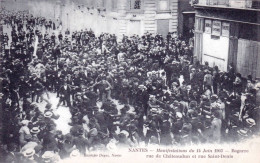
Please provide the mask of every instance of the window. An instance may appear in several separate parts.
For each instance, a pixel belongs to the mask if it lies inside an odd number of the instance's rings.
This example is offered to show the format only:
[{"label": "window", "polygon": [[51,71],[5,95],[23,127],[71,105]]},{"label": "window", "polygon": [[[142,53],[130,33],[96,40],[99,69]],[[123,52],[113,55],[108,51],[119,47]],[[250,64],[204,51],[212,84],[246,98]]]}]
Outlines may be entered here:
[{"label": "window", "polygon": [[169,11],[169,0],[158,0],[157,3],[158,1],[157,5],[158,3],[158,11]]},{"label": "window", "polygon": [[139,0],[135,0],[134,3],[134,7],[133,5],[134,9],[141,9],[141,1]]},{"label": "window", "polygon": [[143,0],[129,0],[127,1],[128,5],[127,3],[128,9],[127,8],[128,12],[133,13],[138,13],[143,12],[143,2],[144,4]]},{"label": "window", "polygon": [[141,8],[141,0],[129,0],[131,1],[130,6],[131,11],[132,9],[135,10],[140,10]]}]

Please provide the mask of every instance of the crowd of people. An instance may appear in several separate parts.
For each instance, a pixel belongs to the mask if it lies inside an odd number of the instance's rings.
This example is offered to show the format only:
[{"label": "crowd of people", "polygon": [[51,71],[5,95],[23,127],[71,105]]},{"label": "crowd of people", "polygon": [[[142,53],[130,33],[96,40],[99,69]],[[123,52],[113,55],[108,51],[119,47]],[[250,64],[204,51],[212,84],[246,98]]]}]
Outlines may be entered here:
[{"label": "crowd of people", "polygon": [[[213,143],[236,142],[259,135],[260,127],[260,108],[256,103],[256,93],[259,88],[250,75],[246,79],[237,73],[231,63],[227,72],[220,71],[217,66],[211,68],[208,63],[193,62],[193,38],[185,40],[170,32],[165,39],[160,34],[154,35],[147,33],[142,36],[124,36],[120,40],[113,34],[103,33],[97,37],[91,29],[85,29],[78,31],[55,34],[52,23],[44,23],[32,15],[6,12],[1,11],[2,23],[1,28],[11,28],[11,34],[1,31],[1,94],[0,98],[2,106],[1,119],[2,123],[1,134],[1,153],[5,155],[0,162],[56,162],[60,159],[82,156],[93,151],[112,151],[126,147],[137,147],[143,144],[148,147],[189,145],[194,144]],[[70,133],[66,134],[56,128],[54,120],[61,117],[53,111],[61,109],[61,105],[68,107],[72,116],[70,124]],[[54,107],[50,100],[49,93],[55,93],[59,99],[58,105]],[[38,103],[45,103],[44,112],[39,109]],[[116,101],[123,106],[119,110]],[[101,103],[101,107],[96,104]]]}]

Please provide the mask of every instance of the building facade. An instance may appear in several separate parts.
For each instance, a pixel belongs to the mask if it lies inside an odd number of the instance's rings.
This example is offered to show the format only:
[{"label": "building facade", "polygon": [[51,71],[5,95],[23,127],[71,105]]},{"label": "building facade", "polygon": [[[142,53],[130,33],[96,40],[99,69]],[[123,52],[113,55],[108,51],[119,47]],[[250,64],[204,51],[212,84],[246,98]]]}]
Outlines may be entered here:
[{"label": "building facade", "polygon": [[102,24],[107,30],[107,32],[114,33],[120,36],[125,35],[141,35],[147,32],[154,34],[158,33],[166,36],[168,32],[177,32],[178,28],[178,0],[87,0],[83,3],[89,8],[89,12],[93,12],[93,15],[100,15],[104,17],[104,21],[100,23],[98,21],[97,24]]},{"label": "building facade", "polygon": [[233,65],[237,72],[241,73],[245,77],[252,75],[255,79],[260,77],[260,14],[259,1],[249,0],[198,0],[195,5],[195,44],[194,51],[195,59],[203,64],[206,60],[212,66],[218,66],[220,70],[227,71],[230,64]]},{"label": "building facade", "polygon": [[[62,21],[63,30],[69,29],[70,31],[80,30],[84,28],[90,28],[98,34],[102,32],[107,32],[115,34],[120,38],[124,35],[141,35],[147,32],[154,34],[158,33],[166,36],[168,32],[175,32],[183,34],[190,30],[194,25],[194,12],[189,0],[47,0],[43,1],[37,0],[9,0],[1,3],[8,8],[15,10],[23,9],[28,10],[34,15],[39,16],[43,16],[56,21]],[[185,18],[189,19],[188,24],[184,20]]]}]

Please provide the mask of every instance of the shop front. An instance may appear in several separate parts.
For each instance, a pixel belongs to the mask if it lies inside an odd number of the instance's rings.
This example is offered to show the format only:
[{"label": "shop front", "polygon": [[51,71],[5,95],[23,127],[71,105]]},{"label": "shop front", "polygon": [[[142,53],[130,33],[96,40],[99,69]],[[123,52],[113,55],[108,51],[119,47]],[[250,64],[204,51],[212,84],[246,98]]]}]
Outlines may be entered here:
[{"label": "shop front", "polygon": [[218,66],[219,70],[223,71],[227,71],[228,64],[229,44],[229,23],[216,20],[205,19],[203,37],[202,59],[202,63],[208,62],[211,67]]}]

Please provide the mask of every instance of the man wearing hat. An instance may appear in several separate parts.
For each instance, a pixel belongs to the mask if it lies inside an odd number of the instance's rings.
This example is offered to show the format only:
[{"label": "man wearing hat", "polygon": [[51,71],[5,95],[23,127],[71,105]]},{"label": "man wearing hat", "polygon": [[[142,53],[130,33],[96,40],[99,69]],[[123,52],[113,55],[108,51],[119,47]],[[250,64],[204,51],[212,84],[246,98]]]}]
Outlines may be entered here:
[{"label": "man wearing hat", "polygon": [[60,95],[60,99],[58,104],[57,107],[58,108],[63,101],[63,104],[64,106],[66,101],[68,107],[72,106],[71,105],[70,98],[71,93],[71,89],[69,85],[68,85],[66,81],[62,87],[61,87],[59,91]]},{"label": "man wearing hat", "polygon": [[39,136],[37,136],[40,131],[39,127],[33,127],[30,131],[32,136],[31,141],[33,141],[39,143],[40,143],[40,141],[38,137]]},{"label": "man wearing hat", "polygon": [[145,142],[147,145],[150,140],[152,136],[158,137],[158,125],[155,120],[156,120],[156,114],[149,114],[147,117],[147,119],[144,125],[145,125],[146,128],[147,126],[147,132],[145,136]]},{"label": "man wearing hat", "polygon": [[94,123],[91,122],[89,125],[90,130],[89,131],[88,135],[87,135],[90,148],[91,147],[93,147],[95,143],[95,140],[96,142],[99,138],[98,133],[98,129],[97,131],[98,126]]},{"label": "man wearing hat", "polygon": [[47,118],[52,118],[56,120],[61,116],[54,113],[52,108],[52,104],[48,103],[47,103],[45,107],[44,116]]},{"label": "man wearing hat", "polygon": [[189,76],[189,80],[188,81],[190,82],[189,85],[190,83],[193,88],[196,84],[197,82],[197,76],[196,78],[197,72],[195,68],[191,68],[191,70]]},{"label": "man wearing hat", "polygon": [[22,120],[21,123],[22,126],[19,131],[20,136],[19,137],[20,143],[22,146],[27,143],[26,137],[29,136],[31,136],[30,130],[28,126],[29,122],[28,120]]},{"label": "man wearing hat", "polygon": [[77,132],[75,137],[74,138],[72,143],[74,144],[79,151],[81,155],[83,155],[87,152],[86,151],[87,146],[88,148],[89,142],[84,136],[84,130],[81,126],[81,128],[78,128],[76,132]]},{"label": "man wearing hat", "polygon": [[56,134],[56,127],[53,125],[49,125],[45,134],[43,137],[42,146],[43,144],[43,151],[57,151],[58,147],[57,146],[57,142],[55,138]]},{"label": "man wearing hat", "polygon": [[183,126],[184,121],[183,120],[183,114],[180,112],[176,112],[176,114],[173,118],[172,116],[172,123],[171,132],[173,133],[174,137],[174,141],[175,143],[179,143],[181,138],[181,130]]},{"label": "man wearing hat", "polygon": [[35,152],[36,151],[32,148],[30,148],[28,149],[23,152],[24,158],[23,162],[24,160],[24,162],[33,163],[37,163],[37,162],[34,156]]},{"label": "man wearing hat", "polygon": [[250,137],[257,134],[256,122],[255,121],[253,118],[247,118],[244,123],[244,128],[247,132],[248,136]]},{"label": "man wearing hat", "polygon": [[204,90],[208,87],[212,88],[210,89],[212,92],[213,82],[213,76],[212,76],[210,71],[207,69],[203,72],[205,72],[204,78],[203,83],[204,81],[203,85],[204,83]]},{"label": "man wearing hat", "polygon": [[51,40],[53,44],[54,42],[54,46],[56,42],[55,43],[56,37],[54,31],[51,36]]},{"label": "man wearing hat", "polygon": [[44,117],[47,119],[51,119],[51,118],[53,115],[54,114],[50,111],[46,111],[44,114]]},{"label": "man wearing hat", "polygon": [[59,42],[62,42],[63,38],[63,36],[61,32],[60,32],[58,36]]},{"label": "man wearing hat", "polygon": [[241,129],[237,130],[237,133],[238,137],[237,137],[239,141],[241,141],[247,139],[249,137],[248,132],[248,130],[244,129]]},{"label": "man wearing hat", "polygon": [[46,151],[42,156],[42,162],[47,163],[52,163],[52,160],[54,156],[54,153],[51,151]]},{"label": "man wearing hat", "polygon": [[198,84],[196,84],[198,87],[199,92],[203,92],[203,84],[202,84],[204,81],[204,76],[205,78],[204,74],[205,75],[201,68],[199,68],[198,67],[196,76],[197,80],[196,83]]},{"label": "man wearing hat", "polygon": [[235,94],[241,95],[241,94],[243,90],[243,85],[241,77],[242,79],[242,77],[240,73],[237,73],[235,79],[233,83],[233,89]]},{"label": "man wearing hat", "polygon": [[105,77],[102,77],[102,79],[97,85],[99,89],[99,97],[100,97],[99,99],[103,101],[101,102],[105,102],[107,99],[108,97],[109,99],[109,92],[111,92],[111,88],[112,88],[111,84],[107,81]]}]

